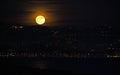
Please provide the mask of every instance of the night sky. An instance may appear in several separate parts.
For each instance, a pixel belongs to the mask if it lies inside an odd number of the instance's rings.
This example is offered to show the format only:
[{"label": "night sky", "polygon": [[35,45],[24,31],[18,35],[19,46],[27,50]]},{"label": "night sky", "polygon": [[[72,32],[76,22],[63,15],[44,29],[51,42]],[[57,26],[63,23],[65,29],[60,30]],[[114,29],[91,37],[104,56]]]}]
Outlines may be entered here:
[{"label": "night sky", "polygon": [[117,0],[82,0],[73,0],[75,1],[69,0],[34,0],[11,0],[4,0],[0,2],[0,22],[2,22],[14,24],[16,23],[17,24],[28,25],[32,25],[36,24],[34,20],[36,16],[40,14],[46,17],[46,24],[44,25],[48,26],[65,25],[78,25],[94,23],[98,24],[101,23],[114,23],[118,22],[119,14],[119,5],[117,1]]},{"label": "night sky", "polygon": [[[6,66],[5,70],[4,74],[8,72],[6,70],[15,71],[17,74],[16,68],[12,69],[11,70],[12,66],[8,67],[8,61],[13,63],[13,65],[20,65],[18,66],[25,65],[30,66],[30,64],[34,67],[44,68],[45,67],[50,67],[56,70],[59,69],[66,70],[70,70],[71,68],[72,71],[79,72],[84,71],[82,72],[98,75],[118,75],[116,74],[112,74],[112,72],[119,73],[118,69],[120,64],[120,24],[119,20],[120,16],[120,6],[119,1],[115,0],[0,0],[0,66],[1,64],[1,58],[5,58],[6,64],[1,66]],[[35,21],[35,19],[38,15],[42,15],[46,18],[46,22],[42,25],[38,25]],[[13,60],[11,60],[11,57],[13,57]],[[0,70],[2,73],[2,67]],[[23,73],[25,72],[24,70]],[[30,73],[32,72],[31,70]]]}]

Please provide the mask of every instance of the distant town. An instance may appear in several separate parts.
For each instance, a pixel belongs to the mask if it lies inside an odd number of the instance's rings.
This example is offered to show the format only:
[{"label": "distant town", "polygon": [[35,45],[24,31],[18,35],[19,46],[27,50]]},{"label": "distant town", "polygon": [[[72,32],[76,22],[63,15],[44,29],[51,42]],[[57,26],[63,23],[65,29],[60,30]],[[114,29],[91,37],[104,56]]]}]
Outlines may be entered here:
[{"label": "distant town", "polygon": [[78,30],[77,27],[71,26],[60,28],[49,28],[42,26],[32,26],[14,25],[6,25],[1,28],[1,33],[0,35],[2,36],[0,39],[1,43],[0,44],[0,57],[55,57],[74,58],[120,58],[120,41],[119,37],[120,37],[119,33],[118,28],[116,28],[111,25],[105,24],[100,24],[102,25],[97,25],[91,28],[89,28]]}]

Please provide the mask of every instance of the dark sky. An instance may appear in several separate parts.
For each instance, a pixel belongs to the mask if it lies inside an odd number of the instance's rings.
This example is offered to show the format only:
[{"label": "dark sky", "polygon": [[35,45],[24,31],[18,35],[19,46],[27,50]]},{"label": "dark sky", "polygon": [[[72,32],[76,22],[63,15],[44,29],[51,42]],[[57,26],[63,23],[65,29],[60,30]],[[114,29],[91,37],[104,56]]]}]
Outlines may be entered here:
[{"label": "dark sky", "polygon": [[38,15],[40,14],[46,17],[47,21],[46,20],[46,25],[70,25],[68,24],[80,25],[82,23],[106,23],[113,22],[113,23],[117,22],[117,21],[119,17],[119,8],[117,0],[73,0],[75,1],[71,0],[4,0],[0,2],[0,22],[15,23],[21,24],[25,24],[30,25],[35,24],[34,18]]}]

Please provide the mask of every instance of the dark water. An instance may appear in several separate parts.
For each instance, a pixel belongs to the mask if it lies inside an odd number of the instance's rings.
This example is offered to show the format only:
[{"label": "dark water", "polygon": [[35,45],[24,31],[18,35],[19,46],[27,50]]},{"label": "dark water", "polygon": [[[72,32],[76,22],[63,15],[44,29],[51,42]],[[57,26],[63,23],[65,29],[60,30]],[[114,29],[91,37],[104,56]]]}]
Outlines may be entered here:
[{"label": "dark water", "polygon": [[49,69],[62,70],[70,72],[79,73],[84,73],[96,75],[120,75],[120,59],[118,58],[93,58],[77,59],[61,58],[8,58],[3,60],[5,61],[5,60],[7,61],[14,64],[15,65],[29,66],[29,67],[41,69]]}]

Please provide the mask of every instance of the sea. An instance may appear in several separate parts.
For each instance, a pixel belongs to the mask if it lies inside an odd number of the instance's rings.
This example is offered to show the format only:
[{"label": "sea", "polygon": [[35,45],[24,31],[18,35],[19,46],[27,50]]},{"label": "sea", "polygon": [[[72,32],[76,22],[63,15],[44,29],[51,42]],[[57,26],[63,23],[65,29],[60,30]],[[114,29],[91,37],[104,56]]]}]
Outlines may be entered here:
[{"label": "sea", "polygon": [[57,70],[61,70],[69,72],[78,73],[84,73],[92,75],[120,75],[120,58],[81,58],[77,59],[73,58],[74,59],[68,58],[63,58],[59,57],[49,58],[50,57],[46,58],[42,58],[38,57],[33,58],[17,57],[11,57],[7,58],[0,58],[0,62],[5,61],[6,61],[15,65],[22,66],[27,66],[33,68],[40,69],[38,70],[44,69]]}]

